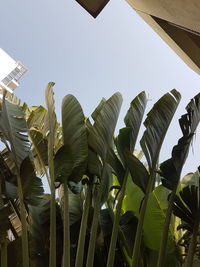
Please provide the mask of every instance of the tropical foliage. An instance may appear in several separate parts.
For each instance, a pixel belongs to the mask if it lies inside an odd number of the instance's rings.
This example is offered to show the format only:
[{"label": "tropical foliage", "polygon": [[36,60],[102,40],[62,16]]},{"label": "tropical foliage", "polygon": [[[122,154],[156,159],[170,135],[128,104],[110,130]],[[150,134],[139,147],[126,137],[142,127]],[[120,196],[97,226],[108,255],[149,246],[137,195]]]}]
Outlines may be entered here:
[{"label": "tropical foliage", "polygon": [[[46,107],[29,107],[14,98],[7,97],[5,92],[0,108],[0,136],[2,141],[0,156],[0,259],[2,267],[46,267],[71,267],[126,266],[131,267],[200,266],[200,182],[199,169],[181,179],[181,173],[200,119],[200,94],[196,95],[189,103],[184,114],[179,121],[182,135],[172,150],[171,157],[160,164],[159,157],[162,145],[181,98],[180,93],[174,89],[160,98],[149,111],[144,122],[144,131],[139,143],[138,137],[148,101],[145,92],[141,92],[132,101],[124,119],[125,124],[117,136],[113,136],[122,104],[122,97],[120,93],[116,93],[107,100],[103,98],[89,118],[85,117],[81,105],[73,95],[66,95],[63,99],[61,110],[62,123],[57,122],[54,100],[53,83],[48,83],[45,93]],[[43,180],[47,180],[48,187],[44,193]],[[141,150],[135,150],[140,142]]]}]

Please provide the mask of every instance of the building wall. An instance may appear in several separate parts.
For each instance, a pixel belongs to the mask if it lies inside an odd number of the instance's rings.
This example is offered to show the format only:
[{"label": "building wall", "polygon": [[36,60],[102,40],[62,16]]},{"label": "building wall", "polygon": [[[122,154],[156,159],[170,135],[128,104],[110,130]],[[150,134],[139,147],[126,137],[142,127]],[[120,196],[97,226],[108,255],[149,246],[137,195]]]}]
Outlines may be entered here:
[{"label": "building wall", "polygon": [[137,10],[157,17],[173,23],[185,27],[194,31],[200,32],[200,1],[198,0],[126,0],[133,8]]},{"label": "building wall", "polygon": [[9,56],[4,50],[0,48],[0,81],[4,79],[17,65],[16,61]]}]

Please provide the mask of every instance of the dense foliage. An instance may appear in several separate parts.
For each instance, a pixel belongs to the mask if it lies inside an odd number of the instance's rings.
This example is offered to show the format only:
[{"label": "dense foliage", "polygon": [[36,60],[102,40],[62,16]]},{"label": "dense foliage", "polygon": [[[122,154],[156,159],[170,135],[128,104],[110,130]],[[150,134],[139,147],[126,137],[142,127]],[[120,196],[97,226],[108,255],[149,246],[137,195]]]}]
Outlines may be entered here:
[{"label": "dense foliage", "polygon": [[[86,119],[80,104],[73,95],[65,95],[62,104],[62,125],[58,123],[55,112],[53,87],[55,83],[49,83],[45,91],[46,107],[30,107],[23,105],[13,97],[3,97],[0,113],[0,134],[1,140],[0,167],[0,258],[2,267],[54,267],[58,266],[67,267],[127,266],[131,267],[200,266],[200,181],[199,170],[181,179],[181,172],[200,119],[200,94],[196,95],[186,107],[186,112],[179,120],[182,135],[172,150],[171,157],[160,164],[159,156],[162,145],[181,98],[180,94],[175,89],[164,95],[156,102],[144,119],[144,131],[140,141],[141,151],[136,150],[137,140],[147,103],[146,93],[142,92],[133,99],[124,119],[125,124],[115,138],[114,133],[122,102],[121,93],[116,93],[107,100],[103,98],[90,117]],[[43,181],[47,179],[50,194],[44,194]]]}]

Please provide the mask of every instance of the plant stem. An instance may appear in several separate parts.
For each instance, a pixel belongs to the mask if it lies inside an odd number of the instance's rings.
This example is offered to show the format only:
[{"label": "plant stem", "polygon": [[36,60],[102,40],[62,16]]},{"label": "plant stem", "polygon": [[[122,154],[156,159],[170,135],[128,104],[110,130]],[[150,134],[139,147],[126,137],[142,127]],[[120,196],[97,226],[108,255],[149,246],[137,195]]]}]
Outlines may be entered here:
[{"label": "plant stem", "polygon": [[168,238],[168,234],[170,226],[172,211],[174,199],[175,197],[178,184],[176,185],[175,185],[172,191],[170,196],[167,210],[166,214],[165,223],[164,223],[162,236],[160,246],[158,258],[157,267],[162,267],[164,264],[166,253],[167,244]]},{"label": "plant stem", "polygon": [[29,252],[28,239],[27,224],[26,215],[26,211],[23,199],[23,193],[21,181],[19,174],[17,174],[18,191],[20,203],[20,213],[22,228],[22,251],[23,267],[29,267]]},{"label": "plant stem", "polygon": [[63,220],[64,233],[63,246],[63,262],[62,266],[65,267],[70,267],[70,229],[69,212],[69,205],[68,192],[68,188],[67,181],[65,178],[64,185],[64,203]]},{"label": "plant stem", "polygon": [[56,267],[56,206],[55,197],[55,193],[54,178],[53,180],[51,176],[51,190],[50,207],[50,243],[49,260],[49,267]]},{"label": "plant stem", "polygon": [[3,267],[7,267],[7,242],[5,239],[1,244],[1,266]]},{"label": "plant stem", "polygon": [[96,242],[97,231],[98,225],[98,219],[101,206],[101,199],[103,188],[103,179],[105,179],[106,170],[105,166],[105,162],[103,166],[102,178],[97,192],[97,196],[94,205],[94,209],[92,225],[91,229],[89,245],[88,250],[87,258],[86,267],[93,267],[94,257]]},{"label": "plant stem", "polygon": [[[1,258],[1,264],[0,266],[7,267],[7,241],[5,236],[4,241],[3,239],[0,246]],[[3,204],[2,193],[2,179],[0,176],[0,210],[3,207],[4,203]]]},{"label": "plant stem", "polygon": [[198,205],[197,216],[194,225],[192,237],[190,243],[185,266],[188,267],[192,267],[193,265],[193,260],[195,252],[197,242],[197,238],[199,233],[200,217],[200,180],[199,178],[198,189]]},{"label": "plant stem", "polygon": [[76,261],[75,266],[78,267],[82,267],[83,264],[84,252],[85,239],[87,227],[88,216],[90,207],[91,199],[91,185],[89,185],[87,191],[86,199],[84,205],[84,206],[81,223],[79,235],[78,245],[76,257]]},{"label": "plant stem", "polygon": [[114,221],[113,225],[112,232],[111,240],[109,250],[107,262],[107,267],[113,267],[114,263],[115,255],[115,250],[117,241],[119,225],[121,210],[123,200],[125,193],[126,186],[128,178],[129,170],[127,169],[124,177],[122,187],[120,193],[120,194],[116,208],[116,212],[115,214]]},{"label": "plant stem", "polygon": [[146,193],[142,202],[141,210],[140,210],[137,228],[136,235],[135,239],[133,252],[132,259],[131,267],[139,267],[140,251],[142,237],[144,220],[146,211],[147,205],[149,199],[150,193],[151,193],[154,186],[155,180],[156,174],[155,176],[154,168],[152,168],[152,170],[150,172],[149,180],[147,188]]}]

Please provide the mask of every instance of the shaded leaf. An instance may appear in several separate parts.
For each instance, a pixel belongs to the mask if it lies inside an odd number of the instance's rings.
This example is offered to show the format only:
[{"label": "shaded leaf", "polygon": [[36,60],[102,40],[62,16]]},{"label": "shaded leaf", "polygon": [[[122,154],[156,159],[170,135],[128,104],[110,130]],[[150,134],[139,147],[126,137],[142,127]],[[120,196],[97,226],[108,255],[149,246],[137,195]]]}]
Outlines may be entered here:
[{"label": "shaded leaf", "polygon": [[114,173],[117,177],[120,184],[121,185],[122,185],[124,176],[125,175],[125,171],[123,166],[121,162],[111,147],[109,147],[107,155],[106,161],[112,168],[114,172]]},{"label": "shaded leaf", "polygon": [[14,104],[10,103],[4,98],[2,105],[2,109],[0,112],[0,129],[1,135],[3,135],[6,140],[9,141],[11,148],[14,160],[18,167],[19,168],[22,162],[28,155],[30,148],[30,143],[28,139],[26,122],[24,118],[24,114],[19,106]]},{"label": "shaded leaf", "polygon": [[155,167],[157,163],[158,158],[161,147],[165,136],[171,121],[179,103],[181,98],[180,93],[174,89],[163,96],[155,103],[153,107],[147,115],[144,125],[146,129],[140,142],[143,151],[147,160],[150,169]]},{"label": "shaded leaf", "polygon": [[69,148],[66,146],[62,146],[58,151],[55,156],[54,161],[55,168],[55,172],[56,178],[55,176],[56,181],[58,181],[62,183],[71,175],[73,168],[73,163],[71,154]]},{"label": "shaded leaf", "polygon": [[200,94],[199,94],[194,97],[186,107],[187,113],[182,116],[179,120],[179,122],[183,135],[178,141],[178,144],[174,146],[172,150],[172,154],[171,158],[163,162],[160,166],[162,181],[163,185],[172,190],[177,184],[180,178],[181,172],[184,164],[188,155],[189,148],[195,132],[200,120]]},{"label": "shaded leaf", "polygon": [[130,141],[130,148],[133,153],[133,149],[134,150],[137,138],[142,121],[143,117],[147,102],[147,100],[145,92],[143,91],[135,97],[131,103],[130,107],[124,119],[124,121],[126,125],[126,127],[130,127],[132,130]]},{"label": "shaded leaf", "polygon": [[88,140],[89,144],[96,153],[99,154],[103,161],[105,161],[108,147],[111,143],[117,121],[121,106],[122,102],[122,97],[120,93],[115,93],[113,96],[108,99],[101,109],[94,123],[94,124],[89,133]]},{"label": "shaded leaf", "polygon": [[136,159],[138,158],[136,157],[129,152],[127,152],[126,155],[126,163],[129,170],[130,171],[133,182],[138,186],[139,186],[144,193],[146,192],[146,190],[148,183],[149,178],[149,174],[145,167],[140,160]]},{"label": "shaded leaf", "polygon": [[63,100],[62,105],[62,116],[63,132],[64,146],[67,146],[70,150],[72,159],[73,167],[73,171],[69,179],[76,182],[80,181],[85,171],[87,165],[88,149],[87,135],[85,122],[85,118],[81,107],[79,103],[75,97],[71,95],[66,95]]},{"label": "shaded leaf", "polygon": [[33,205],[38,205],[40,202],[42,198],[44,193],[43,184],[40,178],[35,175],[35,173],[33,165],[29,157],[28,157],[22,162],[20,170],[20,175],[23,189],[24,199],[28,204]]}]

